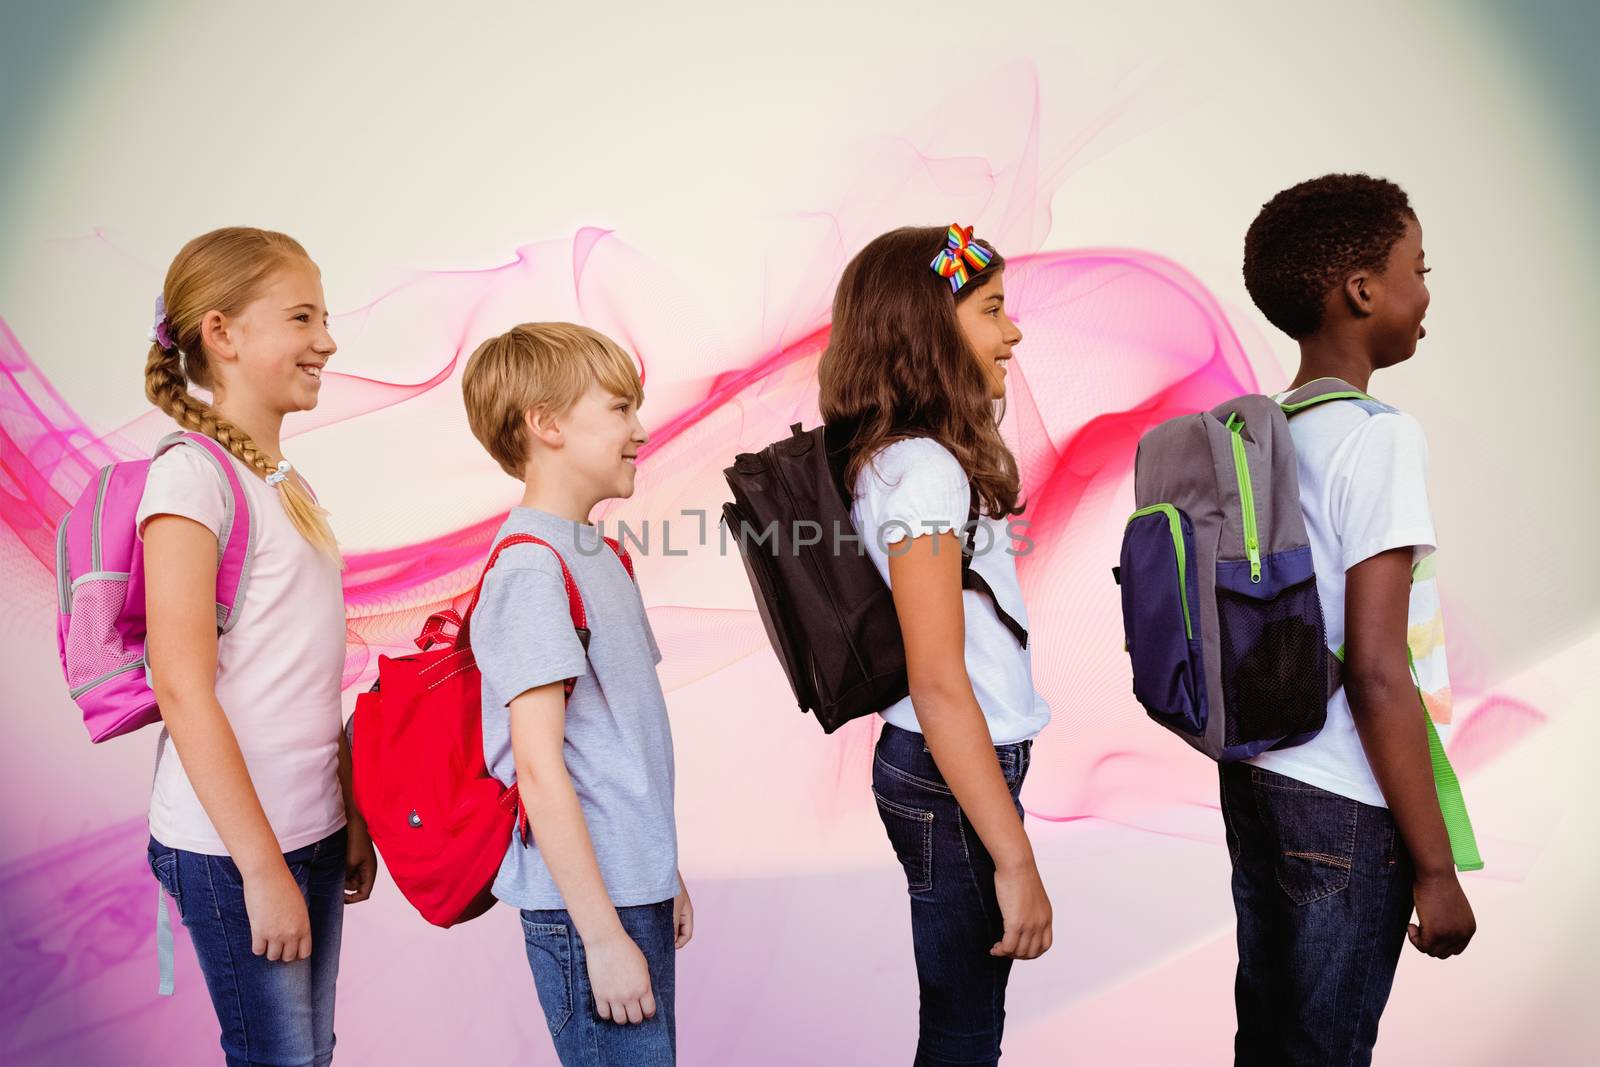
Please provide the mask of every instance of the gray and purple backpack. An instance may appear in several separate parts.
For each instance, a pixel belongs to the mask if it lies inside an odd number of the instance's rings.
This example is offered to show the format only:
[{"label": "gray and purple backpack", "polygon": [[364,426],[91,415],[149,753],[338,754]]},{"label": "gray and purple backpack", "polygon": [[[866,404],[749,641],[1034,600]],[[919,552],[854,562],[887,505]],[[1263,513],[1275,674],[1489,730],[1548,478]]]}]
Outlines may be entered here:
[{"label": "gray and purple backpack", "polygon": [[[1324,727],[1328,699],[1340,686],[1343,649],[1329,650],[1309,541],[1300,504],[1296,458],[1288,418],[1332,400],[1353,402],[1371,414],[1395,410],[1337,379],[1320,379],[1289,393],[1281,403],[1263,395],[1244,395],[1206,412],[1169,419],[1141,438],[1135,465],[1135,510],[1127,523],[1115,576],[1121,588],[1126,647],[1131,659],[1134,694],[1151,718],[1215,761],[1239,760],[1308,741]],[[1458,782],[1424,704],[1436,788],[1458,867],[1467,871],[1482,867]]]},{"label": "gray and purple backpack", "polygon": [[1235,760],[1310,740],[1324,724],[1327,700],[1338,685],[1337,664],[1328,649],[1309,542],[1300,505],[1295,452],[1286,416],[1333,399],[1371,400],[1342,382],[1323,380],[1297,390],[1282,406],[1264,395],[1243,395],[1206,412],[1171,419],[1145,434],[1139,445],[1135,468],[1136,509],[1126,525],[1118,571],[1127,645],[1132,662],[1135,695],[1152,718],[1215,760]]}]

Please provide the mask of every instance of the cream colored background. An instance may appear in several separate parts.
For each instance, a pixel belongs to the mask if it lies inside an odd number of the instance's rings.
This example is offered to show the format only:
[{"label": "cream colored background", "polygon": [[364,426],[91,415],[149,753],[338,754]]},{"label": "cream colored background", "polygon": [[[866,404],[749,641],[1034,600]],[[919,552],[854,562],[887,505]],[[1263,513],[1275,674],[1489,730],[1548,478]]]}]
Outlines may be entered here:
[{"label": "cream colored background", "polygon": [[[748,364],[778,339],[765,273],[798,215],[855,208],[873,191],[864,163],[885,140],[928,134],[982,155],[994,131],[939,128],[942,102],[1028,64],[1036,71],[1047,169],[1062,176],[1043,249],[1120,245],[1158,251],[1195,272],[1278,360],[1257,370],[1269,388],[1293,367],[1294,351],[1251,307],[1238,276],[1241,235],[1260,203],[1283,185],[1329,170],[1367,170],[1402,182],[1425,224],[1433,304],[1417,359],[1376,379],[1379,393],[1420,417],[1432,440],[1434,501],[1453,625],[1467,628],[1478,661],[1456,669],[1541,709],[1551,724],[1471,782],[1469,796],[1509,862],[1470,884],[1483,928],[1472,955],[1442,968],[1407,951],[1378,1063],[1580,1064],[1600,1037],[1591,1004],[1597,823],[1584,783],[1593,746],[1600,572],[1592,562],[1600,466],[1593,294],[1600,289],[1594,179],[1570,127],[1571,94],[1505,31],[1521,14],[1451,3],[1306,5],[1062,4],[552,5],[172,4],[94,8],[70,50],[5,105],[29,113],[6,153],[0,220],[0,312],[64,397],[95,427],[114,428],[144,412],[139,378],[151,302],[170,256],[195,233],[241,222],[297,234],[322,266],[334,311],[362,306],[401,271],[499,265],[519,246],[602,225],[664,267],[703,346],[694,361],[658,368],[645,421],[668,418],[717,372]],[[310,433],[293,444],[352,548],[408,543],[484,518],[512,502],[516,488],[476,454],[447,403]],[[1011,1038],[1017,1063],[1053,1063],[1062,1050],[1122,1049],[1130,1062],[1220,1062],[1226,945],[1216,921],[1226,860],[1215,847],[1141,839],[1104,853],[1106,865],[1193,863],[1208,917],[1155,969],[1064,1005],[1055,1019]],[[139,808],[145,749],[86,752],[64,710],[35,727],[34,694],[60,694],[44,619],[49,598],[28,593],[28,615],[5,623],[9,751],[0,799],[13,814],[6,851],[22,856]],[[399,1062],[409,1048],[376,1023],[404,1011],[352,979],[346,1004],[376,1062]],[[347,355],[338,369],[394,381],[426,378],[449,354],[400,348]],[[1019,1006],[1071,987],[1094,955],[1067,948],[1017,985]],[[1189,1018],[1143,1027],[1150,984],[1183,998],[1191,973],[1208,983]],[[347,941],[348,969],[374,982],[390,936],[365,927]],[[452,439],[447,483],[406,459],[405,445],[429,433]],[[1066,890],[1063,917],[1090,891],[1076,852],[1050,876]],[[74,807],[38,801],[93,766],[97,785]],[[427,940],[444,974],[487,936]],[[1102,839],[1048,826],[1035,831],[1046,855]],[[747,954],[717,960],[728,989],[762,960]],[[339,464],[347,454],[393,456],[380,470]],[[769,1028],[782,1002],[742,1006]],[[1116,914],[1103,936],[1149,917]],[[1531,847],[1509,857],[1507,835]],[[1009,130],[1025,115],[994,115]]]},{"label": "cream colored background", "polygon": [[[704,306],[726,365],[745,362],[774,226],[797,213],[830,209],[851,197],[854,165],[876,140],[908,133],[950,89],[1020,58],[1037,66],[1042,113],[1059,130],[1118,111],[1109,128],[1076,157],[1052,146],[1069,175],[1056,195],[1047,247],[1134,246],[1161,252],[1193,270],[1292,367],[1293,348],[1256,315],[1238,277],[1241,234],[1261,201],[1286,184],[1330,169],[1365,169],[1403,182],[1424,221],[1434,301],[1419,358],[1379,379],[1382,394],[1423,418],[1432,440],[1439,525],[1453,575],[1471,573],[1473,614],[1494,620],[1494,674],[1526,664],[1591,630],[1600,614],[1600,571],[1583,564],[1600,512],[1594,495],[1600,432],[1589,411],[1600,390],[1588,305],[1597,285],[1591,189],[1524,58],[1506,49],[1492,21],[1454,4],[1344,5],[1338,18],[1317,5],[1007,4],[613,5],[226,5],[170,3],[109,9],[72,63],[40,91],[34,138],[18,148],[12,188],[1,213],[0,310],[51,378],[95,425],[115,425],[142,410],[137,373],[149,303],[173,250],[212,226],[246,221],[299,234],[322,266],[335,310],[364,303],[397,268],[483,266],[507,260],[517,245],[600,224],[663,264]],[[320,472],[345,542],[371,547],[393,531],[381,518],[397,495],[415,496],[399,470]],[[434,533],[505,503],[505,485],[476,478],[476,500],[417,501]],[[59,248],[99,228],[126,259],[93,278]],[[440,363],[438,353],[394,352],[352,371],[391,379]]]}]

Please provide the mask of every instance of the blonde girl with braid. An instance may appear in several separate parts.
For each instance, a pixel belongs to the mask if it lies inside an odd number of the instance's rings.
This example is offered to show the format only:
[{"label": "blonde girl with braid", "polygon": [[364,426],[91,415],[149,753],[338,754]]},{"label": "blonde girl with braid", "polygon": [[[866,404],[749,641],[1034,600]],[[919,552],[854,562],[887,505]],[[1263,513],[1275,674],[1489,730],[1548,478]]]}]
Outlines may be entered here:
[{"label": "blonde girl with braid", "polygon": [[372,844],[350,798],[349,753],[342,727],[340,693],[346,646],[339,552],[326,515],[303,477],[284,456],[280,435],[285,414],[316,407],[324,368],[334,353],[319,271],[300,244],[282,233],[229,227],[194,238],[178,253],[165,278],[144,372],[146,396],[183,428],[211,436],[229,452],[251,508],[256,544],[234,624],[219,638],[214,601],[219,538],[232,498],[223,473],[199,447],[168,448],[152,464],[138,514],[145,567],[149,670],[170,743],[159,758],[150,808],[149,862],[188,930],[216,1010],[227,1064],[324,1065],[332,1060],[334,996],[344,905],[367,899],[377,870]]}]

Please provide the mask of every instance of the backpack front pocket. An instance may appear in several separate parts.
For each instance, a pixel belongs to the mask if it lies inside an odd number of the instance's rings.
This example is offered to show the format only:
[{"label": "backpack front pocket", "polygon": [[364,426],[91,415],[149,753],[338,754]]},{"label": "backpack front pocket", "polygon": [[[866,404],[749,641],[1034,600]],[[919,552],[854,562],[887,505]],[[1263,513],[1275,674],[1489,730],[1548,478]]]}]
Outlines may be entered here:
[{"label": "backpack front pocket", "polygon": [[1171,504],[1158,503],[1134,512],[1125,529],[1119,569],[1126,641],[1131,660],[1134,694],[1151,716],[1170,727],[1196,736],[1206,732],[1207,710],[1198,595],[1198,578],[1194,571],[1193,524],[1186,514]]},{"label": "backpack front pocket", "polygon": [[1242,756],[1253,755],[1284,742],[1297,745],[1315,735],[1325,722],[1328,691],[1328,652],[1324,640],[1325,629],[1309,546],[1264,556],[1253,566],[1249,560],[1218,562],[1216,588],[1222,690],[1227,712],[1224,745]]}]

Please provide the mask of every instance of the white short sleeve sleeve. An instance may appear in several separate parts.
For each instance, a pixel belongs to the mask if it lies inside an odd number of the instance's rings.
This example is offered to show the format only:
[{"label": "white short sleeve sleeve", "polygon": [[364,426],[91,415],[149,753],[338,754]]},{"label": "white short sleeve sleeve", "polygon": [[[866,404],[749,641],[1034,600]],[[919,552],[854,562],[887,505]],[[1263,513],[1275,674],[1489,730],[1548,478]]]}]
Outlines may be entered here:
[{"label": "white short sleeve sleeve", "polygon": [[864,471],[865,491],[869,496],[880,531],[880,544],[889,545],[911,537],[959,531],[968,520],[972,505],[969,479],[955,456],[941,444],[926,437],[899,441],[881,450]]},{"label": "white short sleeve sleeve", "polygon": [[1341,563],[1345,570],[1384,551],[1410,546],[1415,548],[1413,564],[1435,550],[1436,538],[1428,500],[1427,483],[1429,458],[1425,435],[1418,421],[1405,413],[1387,412],[1371,416],[1349,439],[1338,458],[1332,502],[1334,527],[1340,538]]},{"label": "white short sleeve sleeve", "polygon": [[586,671],[586,652],[574,628],[567,591],[556,555],[542,547],[525,543],[505,549],[484,578],[479,599],[472,612],[470,638],[473,655],[484,679],[504,706],[527,691],[555,681],[578,677]]},{"label": "white short sleeve sleeve", "polygon": [[193,445],[174,445],[153,461],[147,474],[145,489],[136,516],[136,528],[141,539],[146,521],[156,515],[173,514],[196,521],[217,535],[221,529],[226,509],[225,491],[222,478],[209,459]]}]

